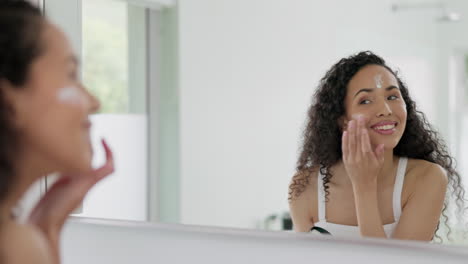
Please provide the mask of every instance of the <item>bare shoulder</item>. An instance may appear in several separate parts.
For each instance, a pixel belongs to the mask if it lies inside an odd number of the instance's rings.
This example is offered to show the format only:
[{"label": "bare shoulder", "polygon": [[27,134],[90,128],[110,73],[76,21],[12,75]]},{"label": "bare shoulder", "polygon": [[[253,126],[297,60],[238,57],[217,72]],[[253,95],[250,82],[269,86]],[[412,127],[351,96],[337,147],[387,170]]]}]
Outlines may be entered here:
[{"label": "bare shoulder", "polygon": [[314,219],[317,219],[317,177],[316,177],[318,170],[310,169],[312,170],[303,171],[296,174],[292,179],[289,188],[289,205],[295,231],[300,232],[307,232],[314,226]]},{"label": "bare shoulder", "polygon": [[415,159],[409,159],[406,173],[405,178],[405,185],[410,186],[413,191],[420,189],[445,191],[447,186],[448,180],[446,172],[444,168],[437,164],[425,160]]},{"label": "bare shoulder", "polygon": [[8,264],[25,263],[29,263],[48,264],[52,263],[52,260],[49,248],[44,236],[34,226],[15,224],[7,224],[2,229],[0,243],[1,241],[1,251],[0,255],[3,261]]},{"label": "bare shoulder", "polygon": [[416,178],[413,180],[422,181],[428,181],[438,183],[447,183],[447,175],[445,169],[439,165],[425,160],[417,159],[409,159],[407,170],[407,176],[409,177]]},{"label": "bare shoulder", "polygon": [[293,176],[289,186],[289,198],[291,204],[304,199],[308,200],[310,196],[315,194],[317,189],[317,181],[316,176],[318,172],[317,168],[303,171],[297,173]]}]

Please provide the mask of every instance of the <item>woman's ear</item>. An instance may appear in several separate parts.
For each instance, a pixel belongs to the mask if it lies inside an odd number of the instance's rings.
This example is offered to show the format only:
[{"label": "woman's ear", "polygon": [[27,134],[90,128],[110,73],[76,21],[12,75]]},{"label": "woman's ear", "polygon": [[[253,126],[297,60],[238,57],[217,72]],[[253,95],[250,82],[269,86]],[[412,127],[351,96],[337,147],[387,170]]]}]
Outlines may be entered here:
[{"label": "woman's ear", "polygon": [[348,121],[345,116],[340,116],[342,117],[338,118],[337,123],[338,121],[338,125],[342,132],[347,130],[347,127]]}]

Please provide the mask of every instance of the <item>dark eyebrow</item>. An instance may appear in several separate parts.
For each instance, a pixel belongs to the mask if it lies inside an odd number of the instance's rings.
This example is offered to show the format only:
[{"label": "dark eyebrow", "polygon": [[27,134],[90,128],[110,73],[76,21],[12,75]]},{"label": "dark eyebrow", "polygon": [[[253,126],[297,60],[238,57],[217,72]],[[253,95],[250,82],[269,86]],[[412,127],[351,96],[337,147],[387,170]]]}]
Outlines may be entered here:
[{"label": "dark eyebrow", "polygon": [[399,88],[393,85],[390,86],[385,89],[386,91],[390,91],[394,89],[399,90],[401,90]]},{"label": "dark eyebrow", "polygon": [[[365,88],[361,89],[356,93],[354,97],[356,97],[359,93],[363,92],[367,92],[369,93],[374,91],[376,89],[374,88]],[[384,89],[387,91],[389,91],[395,89],[399,90],[399,88],[393,85],[390,86]]]}]

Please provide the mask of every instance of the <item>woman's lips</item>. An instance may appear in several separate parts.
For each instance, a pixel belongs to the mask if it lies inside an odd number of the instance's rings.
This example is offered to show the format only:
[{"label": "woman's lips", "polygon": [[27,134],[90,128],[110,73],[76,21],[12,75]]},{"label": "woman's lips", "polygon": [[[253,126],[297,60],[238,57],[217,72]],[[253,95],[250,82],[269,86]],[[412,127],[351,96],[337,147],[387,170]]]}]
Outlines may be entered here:
[{"label": "woman's lips", "polygon": [[383,135],[389,135],[393,134],[396,130],[398,123],[393,121],[383,121],[381,122],[380,122],[371,126],[371,129],[376,132]]}]

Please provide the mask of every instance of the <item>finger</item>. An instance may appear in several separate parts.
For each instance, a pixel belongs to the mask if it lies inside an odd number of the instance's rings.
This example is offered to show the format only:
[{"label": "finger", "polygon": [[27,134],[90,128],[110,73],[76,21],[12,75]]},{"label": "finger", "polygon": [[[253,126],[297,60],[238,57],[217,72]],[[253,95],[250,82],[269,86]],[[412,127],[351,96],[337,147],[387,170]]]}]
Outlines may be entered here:
[{"label": "finger", "polygon": [[384,144],[379,144],[376,148],[375,152],[376,154],[377,161],[382,164],[384,161],[384,146],[385,148]]},{"label": "finger", "polygon": [[88,192],[99,180],[99,179],[92,177],[84,177],[78,178],[75,176],[62,176],[46,193],[44,196],[36,206],[30,215],[30,221],[37,224],[44,224],[46,225],[55,224],[60,227],[64,224],[69,215],[79,206]]},{"label": "finger", "polygon": [[79,205],[82,200],[79,198],[85,196],[82,193],[85,188],[77,188],[77,187],[74,181],[71,177],[61,177],[49,190],[34,208],[29,217],[30,222],[44,227],[57,226],[61,228],[71,212]]},{"label": "finger", "polygon": [[75,192],[77,196],[81,196],[81,200],[86,194],[94,185],[105,177],[113,173],[115,169],[114,168],[114,161],[113,154],[109,146],[106,141],[102,138],[101,142],[105,152],[106,158],[106,163],[102,166],[90,173],[95,177],[87,177],[84,175],[78,179],[75,187],[77,191]]},{"label": "finger", "polygon": [[349,130],[348,135],[349,136],[348,143],[348,158],[351,158],[356,152],[356,142],[355,138],[356,124],[355,120],[351,120],[349,123],[348,130]]},{"label": "finger", "polygon": [[110,148],[104,138],[101,142],[105,151],[106,158],[106,162],[103,166],[93,172],[96,178],[101,179],[106,176],[113,173],[115,169],[114,166],[114,159],[113,154]]},{"label": "finger", "polygon": [[102,139],[101,142],[104,149],[105,150],[106,160],[113,160],[113,154],[109,146],[105,140],[106,139]]},{"label": "finger", "polygon": [[51,204],[49,202],[52,198],[54,193],[56,193],[56,189],[69,183],[71,179],[68,177],[60,177],[49,189],[36,205],[30,215],[31,219],[32,218],[38,214],[40,209],[41,211],[47,204]]},{"label": "finger", "polygon": [[361,139],[362,145],[361,143],[362,151],[362,152],[367,154],[368,153],[372,152],[372,148],[370,142],[370,140],[368,132],[366,128],[363,128],[362,131],[361,135]]},{"label": "finger", "polygon": [[362,148],[362,134],[363,122],[361,117],[358,117],[357,122],[356,120],[357,125],[356,130],[356,154],[355,152],[356,157],[360,159],[363,155]]},{"label": "finger", "polygon": [[[60,199],[60,193],[66,193],[67,200],[62,197],[63,200],[73,201],[75,197],[79,199],[79,198],[84,196],[90,188],[92,186],[98,181],[92,177],[86,177],[74,178],[77,176],[63,176],[53,184],[51,188],[47,191],[43,198],[38,205],[41,203],[46,203],[51,204],[49,200],[56,199],[58,196]],[[77,203],[81,202],[81,198]]]},{"label": "finger", "polygon": [[344,161],[346,161],[348,157],[348,132],[346,131],[344,131],[342,137],[342,156]]}]

